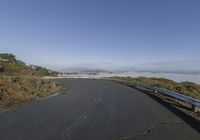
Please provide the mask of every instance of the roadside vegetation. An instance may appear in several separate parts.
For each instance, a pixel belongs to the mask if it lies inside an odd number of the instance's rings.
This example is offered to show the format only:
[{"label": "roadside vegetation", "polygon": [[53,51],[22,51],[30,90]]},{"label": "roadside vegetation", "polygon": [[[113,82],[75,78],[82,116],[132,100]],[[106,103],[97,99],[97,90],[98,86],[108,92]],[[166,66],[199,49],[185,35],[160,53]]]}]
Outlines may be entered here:
[{"label": "roadside vegetation", "polygon": [[0,76],[32,76],[38,77],[41,76],[56,76],[60,73],[38,66],[32,65],[26,65],[23,61],[17,60],[16,61],[15,55],[11,54],[2,53],[4,54],[0,54]]},{"label": "roadside vegetation", "polygon": [[27,65],[23,62],[15,58],[15,55],[11,54],[3,53],[4,54],[0,54],[0,109],[3,109],[9,107],[13,105],[22,103],[28,101],[35,100],[39,98],[51,95],[59,91],[60,89],[60,85],[58,85],[55,81],[43,79],[42,77],[45,76],[57,76],[59,72],[52,71],[42,67],[38,66],[31,65]]},{"label": "roadside vegetation", "polygon": [[184,81],[186,82],[178,82],[171,80],[163,78],[155,78],[139,77],[135,78],[131,77],[114,77],[111,79],[116,80],[124,80],[133,82],[141,84],[145,84],[158,87],[161,88],[167,89],[173,91],[189,96],[194,97],[192,98],[200,99],[200,85],[199,85],[195,83]]},{"label": "roadside vegetation", "polygon": [[12,105],[22,103],[28,101],[34,100],[39,98],[42,97],[48,96],[58,91],[60,87],[59,86],[58,84],[53,81],[43,79],[39,78],[23,77],[10,77],[6,76],[4,77],[0,77],[0,109],[9,107]]}]

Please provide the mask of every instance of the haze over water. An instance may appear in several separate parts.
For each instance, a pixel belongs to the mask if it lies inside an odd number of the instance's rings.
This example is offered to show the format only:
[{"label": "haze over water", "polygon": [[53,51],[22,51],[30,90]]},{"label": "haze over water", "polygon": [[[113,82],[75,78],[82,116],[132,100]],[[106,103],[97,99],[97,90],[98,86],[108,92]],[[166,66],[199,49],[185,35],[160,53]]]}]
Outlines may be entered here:
[{"label": "haze over water", "polygon": [[95,74],[90,74],[82,72],[83,73],[79,73],[73,74],[74,73],[68,74],[63,75],[69,78],[95,78],[110,77],[117,76],[128,77],[126,76],[134,77],[138,77],[142,76],[146,77],[150,77],[165,78],[173,80],[177,82],[181,82],[186,81],[193,82],[199,84],[200,84],[200,74],[186,74],[170,73],[160,73],[144,72],[111,72],[113,73],[102,72]]}]

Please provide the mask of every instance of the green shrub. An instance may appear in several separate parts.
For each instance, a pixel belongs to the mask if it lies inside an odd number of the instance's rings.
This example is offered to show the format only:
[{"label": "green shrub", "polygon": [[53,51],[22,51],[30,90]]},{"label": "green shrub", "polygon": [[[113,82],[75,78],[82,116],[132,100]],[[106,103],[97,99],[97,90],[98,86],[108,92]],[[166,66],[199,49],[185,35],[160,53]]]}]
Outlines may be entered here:
[{"label": "green shrub", "polygon": [[10,53],[0,53],[0,58],[2,59],[6,59],[12,61],[16,61],[16,59],[15,55],[14,55]]}]

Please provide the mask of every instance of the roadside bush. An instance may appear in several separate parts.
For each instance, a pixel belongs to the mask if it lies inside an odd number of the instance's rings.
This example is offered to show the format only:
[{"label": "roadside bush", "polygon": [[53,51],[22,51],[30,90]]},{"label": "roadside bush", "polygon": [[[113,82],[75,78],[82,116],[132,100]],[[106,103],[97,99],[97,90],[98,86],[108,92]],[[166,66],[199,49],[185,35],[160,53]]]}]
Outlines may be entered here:
[{"label": "roadside bush", "polygon": [[50,95],[58,91],[60,88],[54,81],[46,80],[40,78],[24,77],[12,77],[2,76],[4,77],[0,77],[0,92],[3,91],[3,93],[0,93],[0,106],[6,106],[8,101],[9,103],[9,105],[21,102],[32,100],[42,97]]}]

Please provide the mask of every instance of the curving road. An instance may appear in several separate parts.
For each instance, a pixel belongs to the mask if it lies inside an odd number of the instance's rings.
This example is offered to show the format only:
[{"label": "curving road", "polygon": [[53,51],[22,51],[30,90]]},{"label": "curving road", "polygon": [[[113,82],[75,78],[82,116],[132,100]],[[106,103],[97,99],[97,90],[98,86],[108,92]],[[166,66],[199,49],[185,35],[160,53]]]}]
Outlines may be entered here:
[{"label": "curving road", "polygon": [[166,140],[200,140],[200,135],[198,131],[194,129],[187,123],[156,101],[147,95],[135,89],[119,84],[107,81],[97,80],[76,79],[68,80],[62,79],[60,82],[68,85],[68,90],[57,96],[36,102],[28,103],[16,109],[0,113],[0,140],[161,140],[159,139]]}]

